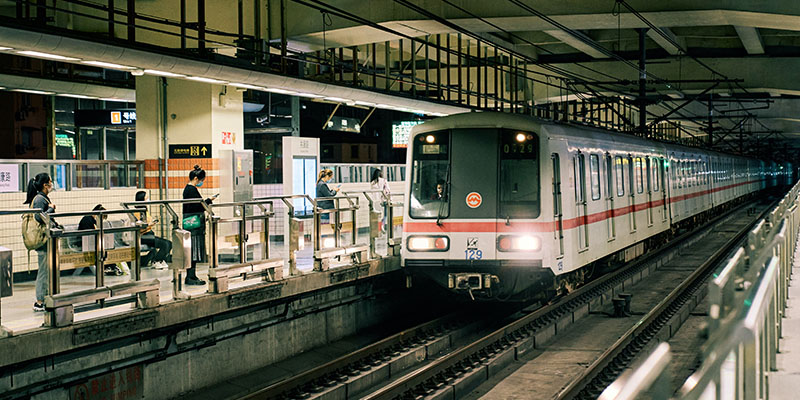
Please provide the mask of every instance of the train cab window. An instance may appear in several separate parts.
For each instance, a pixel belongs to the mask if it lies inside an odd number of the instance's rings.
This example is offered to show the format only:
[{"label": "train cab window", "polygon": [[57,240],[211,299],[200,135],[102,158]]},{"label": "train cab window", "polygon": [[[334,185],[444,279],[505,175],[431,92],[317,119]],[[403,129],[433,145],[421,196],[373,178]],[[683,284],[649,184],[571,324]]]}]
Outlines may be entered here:
[{"label": "train cab window", "polygon": [[635,160],[635,179],[636,191],[640,194],[644,192],[643,175],[643,171],[642,158],[638,157]]},{"label": "train cab window", "polygon": [[599,156],[593,153],[590,157],[590,172],[591,188],[592,200],[597,200],[601,198],[600,179]]},{"label": "train cab window", "polygon": [[449,214],[449,192],[450,168],[449,147],[450,138],[449,131],[439,131],[416,136],[413,145],[411,179],[410,207],[409,213],[412,218],[446,218]]},{"label": "train cab window", "polygon": [[501,134],[500,151],[500,181],[499,212],[502,217],[535,218],[539,216],[540,208],[539,168],[538,155],[538,138],[534,133],[508,130],[503,130]]},{"label": "train cab window", "polygon": [[616,181],[617,195],[618,197],[624,196],[625,192],[624,185],[624,168],[623,161],[622,157],[618,156],[615,159]]}]

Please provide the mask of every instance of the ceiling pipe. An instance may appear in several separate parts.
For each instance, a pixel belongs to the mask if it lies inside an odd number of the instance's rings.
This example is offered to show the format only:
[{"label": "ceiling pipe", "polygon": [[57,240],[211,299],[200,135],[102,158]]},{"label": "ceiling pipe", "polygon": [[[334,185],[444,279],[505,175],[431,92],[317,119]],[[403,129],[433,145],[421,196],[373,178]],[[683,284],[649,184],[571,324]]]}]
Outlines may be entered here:
[{"label": "ceiling pipe", "polygon": [[83,83],[45,79],[33,77],[4,74],[0,74],[0,86],[10,90],[17,89],[34,90],[58,94],[76,95],[100,98],[108,98],[119,99],[120,101],[135,102],[135,90],[131,89],[119,88]]},{"label": "ceiling pipe", "polygon": [[432,113],[451,114],[469,112],[469,108],[440,104],[426,101],[410,99],[364,90],[311,81],[274,74],[233,67],[121,47],[78,39],[0,26],[0,46],[21,50],[36,51],[76,58],[85,61],[98,61],[134,67],[144,70],[149,69],[174,73],[190,76],[206,77],[236,83],[242,83],[297,92],[387,105]]}]

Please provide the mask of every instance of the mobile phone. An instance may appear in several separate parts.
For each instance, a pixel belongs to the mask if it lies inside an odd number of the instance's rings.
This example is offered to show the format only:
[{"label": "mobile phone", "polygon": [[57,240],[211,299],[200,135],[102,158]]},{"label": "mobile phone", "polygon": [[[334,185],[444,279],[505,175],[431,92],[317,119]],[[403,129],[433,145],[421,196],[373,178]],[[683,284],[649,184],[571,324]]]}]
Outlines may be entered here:
[{"label": "mobile phone", "polygon": [[218,193],[214,195],[211,197],[216,198],[220,196],[220,193]]},{"label": "mobile phone", "polygon": [[153,219],[152,222],[152,224],[156,224],[159,223],[159,219]]}]

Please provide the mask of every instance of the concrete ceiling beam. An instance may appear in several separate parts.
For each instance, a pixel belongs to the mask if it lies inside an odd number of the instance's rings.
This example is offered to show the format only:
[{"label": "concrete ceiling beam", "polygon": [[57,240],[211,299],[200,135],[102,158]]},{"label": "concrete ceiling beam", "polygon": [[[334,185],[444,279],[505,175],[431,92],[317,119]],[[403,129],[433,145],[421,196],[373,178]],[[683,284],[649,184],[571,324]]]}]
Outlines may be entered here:
[{"label": "concrete ceiling beam", "polygon": [[755,27],[734,25],[734,27],[740,39],[748,54],[752,55],[765,54],[762,38]]},{"label": "concrete ceiling beam", "polygon": [[608,58],[606,54],[587,44],[570,34],[561,30],[545,30],[544,32],[566,44],[594,58]]},{"label": "concrete ceiling beam", "polygon": [[685,41],[678,37],[668,28],[660,28],[661,31],[669,37],[671,41],[666,39],[666,38],[654,30],[652,29],[648,29],[647,32],[648,37],[654,41],[671,55],[681,55],[681,50],[673,44],[673,42],[679,44],[681,48],[686,49]]}]

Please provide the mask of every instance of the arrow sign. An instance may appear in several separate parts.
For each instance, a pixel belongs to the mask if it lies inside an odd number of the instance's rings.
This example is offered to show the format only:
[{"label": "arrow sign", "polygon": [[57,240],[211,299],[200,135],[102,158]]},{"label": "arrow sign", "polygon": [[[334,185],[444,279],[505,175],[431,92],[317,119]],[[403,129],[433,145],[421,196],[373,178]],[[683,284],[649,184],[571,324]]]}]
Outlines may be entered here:
[{"label": "arrow sign", "polygon": [[212,145],[208,143],[203,144],[169,144],[169,157],[175,159],[187,159],[210,158],[213,151]]}]

